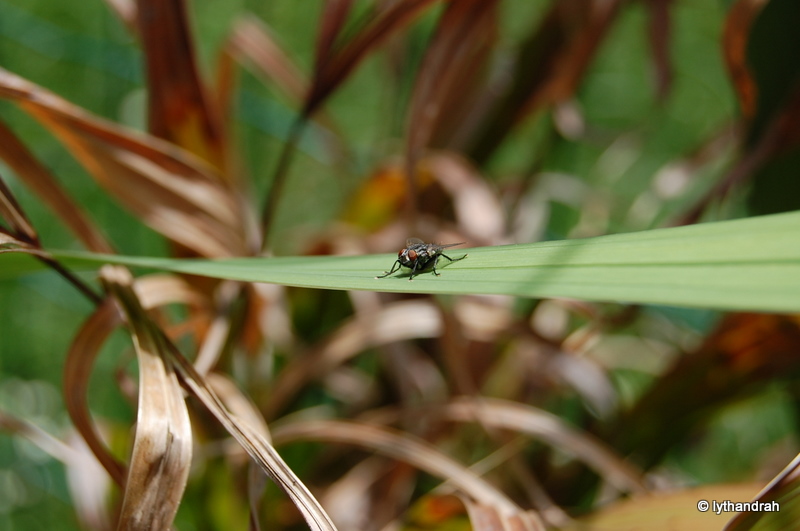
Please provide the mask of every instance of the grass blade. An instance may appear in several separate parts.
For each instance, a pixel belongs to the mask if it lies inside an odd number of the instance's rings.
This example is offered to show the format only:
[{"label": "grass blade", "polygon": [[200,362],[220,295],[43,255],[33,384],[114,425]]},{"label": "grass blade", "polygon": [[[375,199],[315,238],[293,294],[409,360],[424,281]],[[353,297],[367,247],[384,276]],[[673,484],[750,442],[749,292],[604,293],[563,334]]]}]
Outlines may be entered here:
[{"label": "grass blade", "polygon": [[[162,258],[109,256],[84,253],[54,252],[55,256],[74,266],[115,263],[228,279],[326,289],[419,293],[462,294],[499,294],[530,297],[562,297],[592,300],[775,312],[798,312],[800,306],[800,211],[769,216],[582,239],[469,249],[469,258],[441,268],[440,278],[427,272],[417,276],[409,283],[407,270],[381,280],[373,278],[392,264],[397,256],[385,255],[322,257],[239,258],[219,260],[185,260]],[[10,263],[8,267],[20,270],[20,263]]]},{"label": "grass blade", "polygon": [[133,289],[133,278],[125,268],[105,267],[102,272],[104,285],[120,305],[133,338],[139,366],[139,386],[137,420],[133,447],[118,525],[119,530],[167,529],[171,526],[184,492],[191,464],[192,448],[192,435],[188,412],[180,385],[159,329],[150,321]]}]

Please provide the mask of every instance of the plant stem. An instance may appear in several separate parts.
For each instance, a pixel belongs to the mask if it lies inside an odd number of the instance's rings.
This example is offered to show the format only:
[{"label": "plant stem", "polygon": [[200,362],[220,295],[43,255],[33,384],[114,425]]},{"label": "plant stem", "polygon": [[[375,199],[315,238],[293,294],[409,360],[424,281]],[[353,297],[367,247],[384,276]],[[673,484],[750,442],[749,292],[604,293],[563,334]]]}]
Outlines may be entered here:
[{"label": "plant stem", "polygon": [[279,200],[288,174],[288,170],[297,144],[307,122],[307,116],[303,113],[295,121],[291,127],[287,141],[284,145],[272,181],[268,186],[261,218],[262,244],[262,251],[267,250],[269,243],[270,230],[274,220]]}]

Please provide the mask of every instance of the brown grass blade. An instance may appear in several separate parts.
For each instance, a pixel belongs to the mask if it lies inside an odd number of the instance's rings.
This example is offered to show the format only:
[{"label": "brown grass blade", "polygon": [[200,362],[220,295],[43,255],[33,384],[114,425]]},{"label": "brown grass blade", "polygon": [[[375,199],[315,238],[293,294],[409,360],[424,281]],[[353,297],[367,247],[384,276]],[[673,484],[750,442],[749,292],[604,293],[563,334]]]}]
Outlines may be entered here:
[{"label": "brown grass blade", "polygon": [[191,463],[192,437],[188,413],[181,388],[166,351],[164,336],[146,315],[133,289],[133,279],[127,269],[117,266],[104,266],[101,271],[101,280],[108,291],[120,305],[134,342],[139,366],[139,387],[136,431],[125,488],[118,529],[167,529],[171,526],[183,495]]},{"label": "brown grass blade", "polygon": [[573,94],[617,14],[622,0],[562,0],[553,4],[540,26],[522,45],[517,58],[517,64],[511,76],[512,81],[505,94],[495,105],[484,121],[476,130],[480,132],[472,141],[469,150],[470,156],[480,164],[486,161],[518,122],[532,113],[553,103],[565,100]]},{"label": "brown grass blade", "polygon": [[315,52],[315,60],[318,68],[322,68],[331,58],[334,53],[336,40],[344,26],[353,4],[353,0],[326,0],[320,18],[320,26],[318,31]]},{"label": "brown grass blade", "polygon": [[722,47],[726,65],[739,98],[739,103],[745,118],[749,121],[755,117],[757,108],[758,88],[750,70],[747,54],[747,47],[749,39],[751,26],[763,8],[769,2],[766,0],[739,0],[732,5],[726,20],[722,41]]},{"label": "brown grass blade", "polygon": [[286,179],[294,147],[302,134],[307,120],[350,73],[365,55],[395,31],[409,23],[427,7],[436,0],[406,0],[391,3],[355,31],[355,35],[344,43],[338,42],[344,20],[350,9],[350,1],[329,2],[325,15],[331,18],[327,21],[324,16],[317,49],[317,61],[315,65],[313,79],[300,116],[292,126],[272,179],[267,191],[261,215],[262,250],[268,250],[271,227]]},{"label": "brown grass blade", "polygon": [[317,63],[314,70],[312,85],[303,110],[303,116],[310,116],[320,105],[340,84],[367,53],[375,49],[378,44],[387,38],[394,32],[412,21],[436,0],[405,0],[401,2],[390,3],[387,8],[378,13],[356,31],[353,37],[346,42],[341,43],[337,42],[343,22],[350,8],[350,1],[342,1],[332,2],[325,15],[330,16],[330,20],[323,19],[317,46]]},{"label": "brown grass blade", "polygon": [[[121,486],[125,483],[126,467],[112,456],[103,443],[90,414],[87,400],[89,379],[94,362],[101,348],[111,333],[124,322],[114,302],[106,298],[84,323],[71,344],[65,360],[63,376],[66,408],[75,427],[90,449],[114,481]],[[137,279],[134,289],[143,306],[148,309],[178,302],[198,307],[204,302],[199,293],[183,280],[170,275],[155,275]]]},{"label": "brown grass blade", "polygon": [[347,421],[319,420],[303,420],[296,422],[286,423],[273,428],[273,438],[277,446],[299,440],[309,440],[350,444],[408,463],[435,476],[447,479],[464,493],[481,503],[492,506],[506,514],[515,514],[521,512],[520,508],[504,494],[485,480],[472,472],[468,468],[445,455],[424,441],[405,433],[379,426]]},{"label": "brown grass blade", "polygon": [[76,515],[83,528],[89,530],[106,531],[112,528],[112,518],[108,501],[112,494],[112,482],[107,473],[99,463],[94,455],[76,431],[70,430],[66,440],[75,457],[66,464],[66,479],[71,498],[74,504]]},{"label": "brown grass blade", "polygon": [[460,230],[471,245],[498,245],[510,242],[506,236],[506,216],[497,194],[489,184],[467,160],[449,153],[438,153],[426,157],[423,163],[431,172],[439,183],[452,198],[454,213]]},{"label": "brown grass blade", "polygon": [[7,186],[2,178],[0,178],[0,219],[4,220],[10,227],[10,232],[2,231],[9,237],[8,241],[0,241],[0,243],[17,243],[27,246],[39,247],[38,238],[37,233],[11,191]]},{"label": "brown grass blade", "polygon": [[71,447],[33,423],[1,410],[0,411],[0,430],[19,436],[24,437],[53,458],[64,463],[67,463],[77,458],[76,452]]},{"label": "brown grass blade", "polygon": [[53,211],[89,250],[100,253],[113,254],[114,250],[101,231],[90,219],[82,209],[70,198],[45,166],[39,161],[4,123],[0,120],[0,156],[16,173],[25,185],[35,192]]},{"label": "brown grass blade", "polygon": [[529,511],[525,512],[521,511],[515,514],[504,514],[493,507],[475,502],[462,496],[462,500],[466,506],[473,531],[546,531],[546,526],[536,514]]},{"label": "brown grass blade", "polygon": [[[226,170],[224,136],[221,111],[215,106],[216,100],[210,98],[199,74],[184,0],[175,0],[167,2],[160,0],[139,0],[138,5],[138,26],[146,61],[149,131],[155,136],[171,142],[197,155],[221,170]],[[223,171],[222,177],[232,177]]]},{"label": "brown grass blade", "polygon": [[405,339],[437,337],[441,330],[441,316],[435,307],[428,301],[414,300],[390,304],[371,314],[366,314],[347,322],[309,353],[296,357],[281,373],[271,394],[266,414],[268,419],[277,414],[308,381],[322,377],[353,356],[367,348]]},{"label": "brown grass blade", "polygon": [[439,21],[417,76],[408,114],[406,161],[407,171],[410,177],[416,169],[417,162],[432,136],[444,106],[465,92],[465,80],[471,78],[475,69],[481,66],[480,57],[484,59],[495,32],[497,0],[452,0]]},{"label": "brown grass blade", "polygon": [[673,72],[670,57],[670,49],[672,33],[670,13],[670,8],[674,0],[654,0],[646,3],[649,19],[649,37],[655,73],[656,94],[661,102],[665,101],[672,86]]},{"label": "brown grass blade", "polygon": [[0,220],[5,220],[11,227],[10,231],[0,224],[0,253],[13,252],[21,252],[33,255],[40,261],[58,273],[91,301],[97,304],[101,299],[89,286],[63,266],[48,253],[42,250],[37,233],[11,191],[0,176]]},{"label": "brown grass blade", "polygon": [[74,425],[92,452],[117,485],[123,486],[125,482],[126,467],[113,456],[103,443],[90,414],[87,400],[89,379],[91,375],[91,370],[102,346],[113,330],[123,322],[116,306],[111,299],[105,299],[84,323],[70,345],[64,364],[63,375],[63,388],[66,408]]},{"label": "brown grass blade", "polygon": [[206,377],[207,382],[224,405],[232,415],[244,421],[268,443],[271,438],[269,429],[265,420],[256,406],[250,399],[239,390],[235,383],[226,376],[219,373],[209,373]]},{"label": "brown grass blade", "polygon": [[[800,453],[792,461],[755,496],[752,501],[767,503],[776,501],[779,507],[790,507],[795,502],[800,491]],[[744,531],[753,529],[766,513],[759,511],[740,512],[725,525],[724,531]]]},{"label": "brown grass blade", "polygon": [[[63,463],[66,469],[68,482],[78,518],[87,529],[103,530],[109,528],[109,517],[105,505],[108,494],[109,481],[103,470],[85,446],[73,436],[70,443],[66,443],[30,422],[0,410],[0,430],[24,437],[55,459]],[[79,476],[83,481],[79,483],[75,481]]]},{"label": "brown grass blade", "polygon": [[184,386],[208,409],[254,460],[292,500],[300,510],[311,529],[315,531],[335,531],[336,527],[311,493],[289,468],[274,448],[259,434],[258,430],[246,422],[230,413],[208,384],[185,358],[170,344],[171,355]]},{"label": "brown grass blade", "polygon": [[135,0],[104,0],[111,10],[112,10],[131,32],[135,34],[137,30],[136,24],[137,12],[137,8]]},{"label": "brown grass blade", "polygon": [[514,402],[490,398],[473,399],[469,398],[460,398],[442,407],[442,412],[446,418],[461,421],[474,421],[488,426],[521,432],[542,439],[554,447],[571,453],[591,466],[606,480],[620,490],[641,493],[645,492],[642,475],[634,466],[624,461],[608,448],[588,434],[580,432],[569,426],[556,416],[542,410]]},{"label": "brown grass blade", "polygon": [[[232,386],[216,378],[214,387],[200,375],[169,340],[149,319],[138,307],[139,303],[131,290],[116,288],[119,296],[127,297],[128,311],[136,310],[136,316],[141,322],[139,326],[145,326],[144,331],[153,337],[147,340],[156,345],[161,355],[168,356],[177,376],[184,388],[201,401],[239,443],[254,460],[290,497],[298,507],[312,529],[320,531],[335,531],[335,527],[325,512],[313,496],[286,464],[266,439],[267,429],[262,417],[247,399]],[[213,388],[218,386],[232,409],[237,411],[238,415],[232,414]],[[154,303],[155,299],[148,302]]]},{"label": "brown grass blade", "polygon": [[248,61],[255,68],[256,72],[273,81],[278,88],[296,102],[301,102],[308,89],[309,82],[288,55],[275,40],[265,23],[252,15],[244,15],[235,21],[228,42],[229,51],[242,62]]},{"label": "brown grass blade", "polygon": [[205,256],[225,256],[249,254],[246,230],[250,225],[247,220],[246,207],[223,186],[215,170],[187,152],[156,138],[138,135],[90,114],[40,87],[0,68],[0,97],[10,99],[35,117],[63,142],[100,184],[146,223],[169,238]]}]

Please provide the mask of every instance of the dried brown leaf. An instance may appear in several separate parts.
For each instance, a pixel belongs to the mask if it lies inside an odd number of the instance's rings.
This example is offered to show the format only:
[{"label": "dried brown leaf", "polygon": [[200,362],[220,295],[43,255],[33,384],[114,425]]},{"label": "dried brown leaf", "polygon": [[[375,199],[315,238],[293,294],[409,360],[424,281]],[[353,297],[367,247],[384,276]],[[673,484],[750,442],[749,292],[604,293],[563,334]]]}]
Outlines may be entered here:
[{"label": "dried brown leaf", "polygon": [[65,463],[77,458],[75,451],[62,441],[47,432],[35,424],[4,411],[0,410],[0,430],[20,436],[24,437],[53,458]]},{"label": "dried brown leaf", "polygon": [[483,504],[489,505],[506,514],[517,514],[522,510],[503,493],[461,464],[441,453],[426,442],[411,435],[380,426],[348,421],[318,420],[304,420],[296,422],[288,422],[273,428],[273,438],[277,446],[299,440],[311,440],[352,444],[408,463],[435,476],[447,479],[464,493]]},{"label": "dried brown leaf", "polygon": [[[102,442],[99,434],[91,417],[87,400],[89,379],[94,362],[101,348],[112,331],[122,324],[122,319],[116,306],[110,299],[102,302],[84,323],[72,343],[66,357],[63,376],[66,407],[74,425],[98,460],[117,484],[123,486],[125,479],[125,466],[114,458]],[[169,275],[154,275],[136,280],[134,289],[143,307],[149,309],[176,303],[201,305],[205,302],[201,295],[183,279]]]},{"label": "dried brown leaf", "polygon": [[207,382],[228,410],[235,416],[248,423],[262,438],[268,442],[270,441],[270,434],[266,421],[254,403],[245,395],[239,390],[235,383],[226,376],[219,373],[209,373],[206,377]]},{"label": "dried brown leaf", "polygon": [[274,82],[276,86],[295,101],[301,102],[308,88],[308,81],[287,54],[279,45],[264,22],[251,15],[245,15],[235,21],[228,43],[231,52],[241,60],[246,59],[255,67],[258,72]]},{"label": "dried brown leaf", "polygon": [[471,245],[497,245],[509,243],[505,237],[505,215],[496,193],[473,167],[465,159],[449,154],[435,154],[424,159],[424,163],[442,186],[452,197],[454,211],[458,227]]},{"label": "dried brown leaf", "polygon": [[479,58],[485,59],[485,52],[490,49],[489,44],[493,39],[496,28],[497,0],[452,0],[439,21],[417,76],[408,114],[406,164],[409,175],[416,170],[416,165],[424,148],[428,145],[440,118],[444,106],[466,92],[465,88],[470,85],[464,81],[471,77],[476,67],[481,65]]},{"label": "dried brown leaf", "polygon": [[96,252],[110,254],[114,253],[113,247],[107,241],[99,228],[95,225],[81,208],[68,196],[49,171],[27,148],[4,123],[0,121],[0,155],[21,179],[23,183],[35,192],[53,211],[89,250]]},{"label": "dried brown leaf", "polygon": [[0,410],[0,429],[26,438],[50,456],[64,464],[73,501],[77,515],[84,527],[88,529],[103,530],[109,528],[109,516],[106,509],[105,502],[108,495],[108,479],[97,461],[82,442],[75,437],[68,443],[63,442],[33,423],[4,412]]},{"label": "dried brown leaf", "polygon": [[572,97],[601,42],[609,30],[623,0],[562,0],[554,3],[541,24],[522,45],[518,54],[517,63],[511,77],[512,81],[506,89],[505,94],[494,106],[482,124],[476,128],[478,135],[471,143],[469,150],[471,157],[480,163],[488,159],[515,125],[528,116],[541,109]]},{"label": "dried brown leaf", "polygon": [[5,243],[18,243],[38,247],[38,235],[11,191],[7,186],[2,178],[0,178],[0,219],[4,220],[10,227],[11,231],[6,233],[9,240],[4,242],[0,240],[0,244]]},{"label": "dried brown leaf", "polygon": [[379,528],[375,516],[385,518],[386,514],[396,514],[398,511],[380,511],[374,506],[378,504],[385,505],[389,496],[398,494],[396,488],[390,493],[377,491],[380,487],[380,480],[390,474],[392,467],[396,467],[396,463],[389,461],[385,458],[377,456],[372,456],[352,466],[326,489],[323,499],[324,503],[331,508],[330,513],[334,521],[343,529],[363,529],[370,523]]},{"label": "dried brown leaf", "polygon": [[[290,497],[300,510],[311,528],[320,531],[330,531],[336,529],[325,512],[313,496],[285,463],[265,437],[267,430],[261,416],[243,395],[229,385],[217,383],[224,392],[232,407],[250,420],[231,414],[212,387],[180,353],[177,349],[161,331],[155,327],[146,314],[137,310],[137,315],[140,322],[139,326],[145,326],[144,331],[152,336],[151,342],[157,346],[161,355],[168,357],[183,387],[199,400],[220,422],[242,446],[253,459]],[[136,309],[134,304],[139,305],[132,291],[118,292],[118,294],[126,297],[131,308]]]},{"label": "dried brown leaf", "polygon": [[119,266],[104,266],[101,270],[101,281],[120,306],[133,339],[139,365],[139,387],[136,431],[117,529],[167,529],[171,526],[183,495],[191,463],[192,437],[188,413],[181,388],[166,349],[166,338],[148,317],[133,289],[133,279],[127,269]]},{"label": "dried brown leaf", "polygon": [[670,7],[674,0],[652,0],[644,4],[649,12],[649,39],[652,52],[657,96],[663,102],[668,95],[672,84],[673,71],[670,59],[670,47],[672,34],[671,30]]},{"label": "dried brown leaf", "polygon": [[185,387],[194,396],[199,399],[254,460],[292,500],[301,512],[312,530],[317,531],[335,531],[336,527],[311,493],[286,464],[271,444],[250,424],[230,413],[210,386],[203,378],[172,344],[167,342],[171,357]]},{"label": "dried brown leaf", "polygon": [[245,205],[222,185],[215,170],[184,150],[156,138],[138,135],[95,116],[43,89],[5,70],[0,69],[0,97],[10,99],[39,120],[62,141],[99,182],[122,203],[152,227],[171,239],[205,256],[225,256],[249,254],[248,237],[244,234],[250,226]]},{"label": "dried brown leaf", "polygon": [[374,313],[360,316],[347,322],[323,342],[308,353],[297,357],[282,371],[271,394],[267,414],[268,418],[278,413],[293,396],[310,380],[320,378],[364,349],[405,339],[435,337],[441,332],[441,317],[436,308],[429,301],[415,300],[403,301],[387,305]]},{"label": "dried brown leaf", "polygon": [[441,412],[447,418],[460,421],[475,421],[487,426],[516,431],[540,438],[552,446],[571,453],[592,467],[606,480],[621,490],[640,493],[645,491],[642,475],[634,466],[624,461],[611,450],[587,433],[583,433],[569,426],[556,416],[537,408],[514,402],[490,398],[473,399],[469,398],[459,398],[441,407]]},{"label": "dried brown leaf", "polygon": [[118,485],[124,485],[126,472],[125,466],[116,459],[105,446],[91,418],[87,401],[89,380],[94,362],[103,344],[113,330],[123,322],[116,305],[108,298],[101,303],[84,323],[70,345],[64,364],[63,374],[65,406],[75,427],[99,462]]},{"label": "dried brown leaf", "polygon": [[132,33],[136,33],[137,27],[136,28],[137,8],[135,0],[105,0],[111,9]]},{"label": "dried brown leaf", "polygon": [[[226,170],[224,137],[221,112],[214,99],[209,96],[198,71],[190,29],[187,18],[185,0],[175,0],[167,2],[160,0],[139,0],[137,21],[145,57],[147,79],[149,131],[155,136],[162,138],[186,149],[207,161],[220,170]],[[230,174],[223,172],[220,176],[231,178]]]},{"label": "dried brown leaf", "polygon": [[317,47],[317,56],[311,88],[303,110],[303,116],[310,116],[339,85],[367,53],[374,50],[379,44],[393,33],[408,24],[424,10],[437,0],[407,0],[391,3],[364,23],[347,42],[341,42],[340,35],[344,21],[350,9],[351,0],[336,0],[329,3],[321,21]]},{"label": "dried brown leaf", "polygon": [[330,60],[335,50],[335,43],[343,28],[353,4],[353,0],[326,0],[321,15],[315,50],[315,59],[319,69]]},{"label": "dried brown leaf", "polygon": [[738,0],[731,8],[726,19],[722,42],[722,47],[727,68],[739,97],[739,101],[742,112],[746,119],[751,120],[755,117],[757,104],[757,86],[750,70],[747,55],[747,48],[752,24],[769,0]]},{"label": "dried brown leaf", "polygon": [[528,511],[520,511],[514,514],[504,514],[496,508],[492,506],[477,503],[462,496],[462,499],[467,509],[470,521],[473,531],[545,531],[546,527],[539,517],[535,513]]},{"label": "dried brown leaf", "polygon": [[67,483],[76,514],[83,528],[99,531],[106,531],[112,528],[112,519],[108,505],[112,483],[108,475],[84,441],[77,432],[71,430],[66,440],[75,458],[66,463],[66,477]]},{"label": "dried brown leaf", "polygon": [[[775,501],[781,506],[791,508],[790,502],[796,499],[800,490],[800,453],[751,500],[755,502],[769,503]],[[725,525],[724,531],[746,531],[752,529],[766,513],[759,511],[740,512]]]}]

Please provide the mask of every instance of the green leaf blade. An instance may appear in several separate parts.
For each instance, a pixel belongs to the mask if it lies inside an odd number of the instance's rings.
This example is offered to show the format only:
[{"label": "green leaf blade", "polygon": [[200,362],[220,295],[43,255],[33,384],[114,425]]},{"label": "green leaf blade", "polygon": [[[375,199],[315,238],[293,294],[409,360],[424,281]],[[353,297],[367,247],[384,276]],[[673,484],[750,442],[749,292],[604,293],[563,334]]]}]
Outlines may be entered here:
[{"label": "green leaf blade", "polygon": [[239,258],[219,260],[194,260],[142,257],[106,256],[87,253],[58,252],[54,255],[75,267],[111,263],[250,282],[263,282],[322,289],[451,294],[495,294],[541,298],[561,297],[588,300],[774,312],[800,312],[800,212],[784,214],[592,238],[447,251],[455,257],[468,252],[467,259],[450,264],[442,259],[438,278],[427,270],[409,282],[407,268],[386,278],[375,279],[393,264],[395,255],[252,258]]}]

